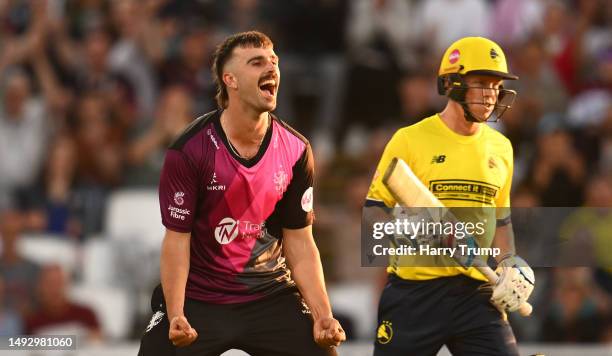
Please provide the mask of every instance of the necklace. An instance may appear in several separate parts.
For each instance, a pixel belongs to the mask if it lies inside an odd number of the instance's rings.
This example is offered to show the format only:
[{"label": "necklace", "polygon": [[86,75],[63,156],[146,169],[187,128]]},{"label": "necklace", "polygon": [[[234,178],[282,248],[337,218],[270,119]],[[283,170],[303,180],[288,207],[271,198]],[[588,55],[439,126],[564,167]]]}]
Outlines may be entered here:
[{"label": "necklace", "polygon": [[250,159],[254,157],[258,153],[264,138],[265,138],[265,133],[260,140],[257,146],[256,152],[254,155],[250,156],[245,156],[239,153],[230,140],[228,136],[227,139],[231,151],[237,156],[243,159],[249,160]]},{"label": "necklace", "polygon": [[[229,135],[226,135],[227,141],[231,151],[237,156],[243,159],[247,160],[251,159],[256,156],[259,151],[260,148],[267,133],[267,129],[266,132],[261,138],[257,146],[256,153],[250,156],[245,156],[239,153],[232,143],[229,137]],[[268,116],[268,129],[271,124],[270,116]]]}]

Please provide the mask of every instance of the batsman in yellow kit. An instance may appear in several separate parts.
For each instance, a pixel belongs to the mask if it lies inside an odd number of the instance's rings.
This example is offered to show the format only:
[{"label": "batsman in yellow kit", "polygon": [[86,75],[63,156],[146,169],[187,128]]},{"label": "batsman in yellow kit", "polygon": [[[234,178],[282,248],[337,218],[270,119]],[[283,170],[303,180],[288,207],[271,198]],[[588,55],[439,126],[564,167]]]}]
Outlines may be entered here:
[{"label": "batsman in yellow kit", "polygon": [[505,311],[516,311],[527,299],[533,290],[535,282],[531,268],[515,254],[510,211],[510,193],[513,171],[513,153],[510,141],[499,132],[488,126],[485,122],[498,120],[514,101],[517,92],[503,88],[503,80],[515,80],[519,78],[509,72],[505,55],[500,47],[491,40],[480,37],[466,37],[455,42],[444,53],[438,73],[438,92],[449,98],[444,110],[415,124],[398,130],[386,146],[367,196],[366,207],[378,207],[389,210],[397,203],[382,181],[386,168],[394,157],[403,159],[423,184],[447,207],[465,207],[488,208],[496,212],[492,222],[491,233],[480,242],[481,247],[497,247],[501,253],[496,257],[499,280],[494,286],[484,288],[487,279],[474,268],[457,266],[411,265],[402,263],[402,257],[395,256],[387,270],[389,278],[379,303],[377,336],[374,356],[420,356],[435,355],[445,344],[453,355],[518,355],[515,337],[504,315]]}]

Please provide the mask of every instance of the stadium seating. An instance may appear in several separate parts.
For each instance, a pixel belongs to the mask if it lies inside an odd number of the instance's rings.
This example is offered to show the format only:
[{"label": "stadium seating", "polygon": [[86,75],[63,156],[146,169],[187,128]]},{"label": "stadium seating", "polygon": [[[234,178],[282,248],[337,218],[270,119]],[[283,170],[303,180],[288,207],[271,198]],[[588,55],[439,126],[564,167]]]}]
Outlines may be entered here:
[{"label": "stadium seating", "polygon": [[114,192],[109,198],[107,214],[105,224],[105,234],[112,239],[119,240],[132,240],[137,243],[139,243],[141,248],[160,249],[163,236],[163,228],[159,207],[158,192],[153,189],[127,189]]},{"label": "stadium seating", "polygon": [[96,286],[79,284],[71,287],[69,291],[70,298],[75,302],[90,307],[95,313],[101,326],[102,332],[106,340],[123,340],[129,336],[130,328],[132,325],[134,313],[132,313],[133,307],[130,296],[125,290],[119,288]]},{"label": "stadium seating", "polygon": [[61,265],[65,272],[71,275],[75,272],[79,262],[79,251],[78,244],[64,236],[47,234],[25,234],[17,241],[17,248],[20,254],[26,258],[40,265],[55,264]]}]

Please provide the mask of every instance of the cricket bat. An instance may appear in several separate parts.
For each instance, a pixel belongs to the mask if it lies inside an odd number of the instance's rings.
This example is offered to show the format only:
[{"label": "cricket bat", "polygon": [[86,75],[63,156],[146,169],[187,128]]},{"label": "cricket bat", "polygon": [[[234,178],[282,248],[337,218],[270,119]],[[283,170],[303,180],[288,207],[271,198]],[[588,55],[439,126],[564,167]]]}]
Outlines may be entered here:
[{"label": "cricket bat", "polygon": [[[443,215],[446,219],[453,214],[449,211],[446,211],[445,207],[425,185],[420,180],[403,160],[398,158],[393,158],[388,167],[383,177],[383,183],[394,197],[400,206],[422,208],[438,208],[430,210],[437,212],[431,215],[434,220],[440,220]],[[476,268],[494,285],[497,283],[499,276],[482,260],[477,258],[469,260],[471,265]],[[532,311],[532,307],[528,302],[524,302],[519,309],[519,313],[523,316],[529,316]],[[465,257],[460,256],[457,261],[460,265],[465,266],[466,262]]]}]

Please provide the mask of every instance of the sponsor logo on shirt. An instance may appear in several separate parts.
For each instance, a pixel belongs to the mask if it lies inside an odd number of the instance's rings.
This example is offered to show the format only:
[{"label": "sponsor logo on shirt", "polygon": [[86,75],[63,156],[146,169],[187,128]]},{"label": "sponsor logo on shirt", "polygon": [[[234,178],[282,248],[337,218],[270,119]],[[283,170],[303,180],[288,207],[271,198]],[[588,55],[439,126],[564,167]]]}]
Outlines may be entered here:
[{"label": "sponsor logo on shirt", "polygon": [[187,215],[190,215],[190,211],[191,210],[178,208],[171,205],[167,208],[170,212],[170,217],[171,217],[178,220],[184,221]]},{"label": "sponsor logo on shirt", "polygon": [[253,238],[259,239],[265,236],[267,232],[265,225],[265,222],[261,223],[255,223],[244,220],[236,220],[230,217],[226,217],[219,222],[214,231],[215,239],[222,245],[228,244],[235,240],[238,236],[242,239]]},{"label": "sponsor logo on shirt", "polygon": [[185,194],[184,192],[176,192],[174,196],[174,202],[178,205],[180,206],[183,205],[184,201],[184,198],[183,198]]},{"label": "sponsor logo on shirt", "polygon": [[217,180],[216,172],[213,172],[213,175],[209,184],[206,188],[207,188],[208,191],[224,191],[226,190],[226,186],[222,184],[219,184],[219,182]]},{"label": "sponsor logo on shirt", "polygon": [[312,211],[313,207],[313,187],[308,187],[310,188],[306,189],[302,196],[301,202],[301,206],[304,211],[308,212]]},{"label": "sponsor logo on shirt", "polygon": [[438,163],[444,163],[446,158],[446,155],[434,155],[431,161],[431,164]]},{"label": "sponsor logo on shirt", "polygon": [[227,218],[222,219],[217,226],[214,231],[215,238],[219,243],[223,245],[228,244],[234,240],[238,235],[238,222],[230,217],[225,217]]},{"label": "sponsor logo on shirt", "polygon": [[211,129],[208,129],[207,132],[207,134],[217,150],[219,150],[219,146],[213,134]]},{"label": "sponsor logo on shirt", "polygon": [[486,182],[471,180],[434,180],[429,182],[429,188],[439,200],[457,200],[470,201],[492,205],[498,194],[499,187]]}]

